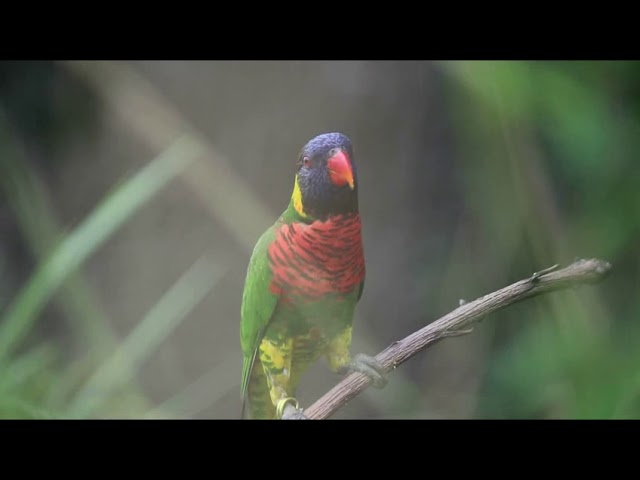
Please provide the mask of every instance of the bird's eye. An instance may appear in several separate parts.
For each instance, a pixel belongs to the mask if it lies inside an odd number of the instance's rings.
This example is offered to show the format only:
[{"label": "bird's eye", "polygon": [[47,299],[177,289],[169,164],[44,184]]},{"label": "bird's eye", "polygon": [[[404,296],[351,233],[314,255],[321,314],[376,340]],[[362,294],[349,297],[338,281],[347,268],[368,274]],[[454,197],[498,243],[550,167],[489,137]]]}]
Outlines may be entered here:
[{"label": "bird's eye", "polygon": [[334,155],[338,153],[338,148],[334,148],[330,150],[329,155],[330,158],[334,156]]},{"label": "bird's eye", "polygon": [[310,158],[305,156],[304,158],[303,156],[302,162],[303,166],[307,167],[311,167],[312,166],[312,162],[311,162]]}]

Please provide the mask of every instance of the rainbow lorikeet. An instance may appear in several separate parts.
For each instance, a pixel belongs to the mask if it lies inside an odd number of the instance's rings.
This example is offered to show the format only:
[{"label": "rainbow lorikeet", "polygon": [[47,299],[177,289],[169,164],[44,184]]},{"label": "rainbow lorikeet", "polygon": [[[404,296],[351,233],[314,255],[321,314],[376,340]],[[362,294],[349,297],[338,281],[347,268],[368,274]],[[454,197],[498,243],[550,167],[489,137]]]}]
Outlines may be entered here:
[{"label": "rainbow lorikeet", "polygon": [[386,382],[384,369],[374,358],[361,354],[351,358],[350,351],[354,308],[364,292],[365,264],[361,234],[361,221],[358,208],[358,183],[352,145],[348,137],[340,133],[329,133],[317,136],[308,142],[299,153],[293,191],[289,205],[277,221],[258,239],[248,266],[241,308],[241,344],[243,352],[243,364],[241,386],[243,402],[242,417],[271,419],[282,418],[285,405],[289,402],[297,408],[294,418],[306,418],[295,399],[296,387],[303,371],[320,357],[325,357],[331,370],[340,373],[359,371],[371,377],[375,386],[382,387]]}]

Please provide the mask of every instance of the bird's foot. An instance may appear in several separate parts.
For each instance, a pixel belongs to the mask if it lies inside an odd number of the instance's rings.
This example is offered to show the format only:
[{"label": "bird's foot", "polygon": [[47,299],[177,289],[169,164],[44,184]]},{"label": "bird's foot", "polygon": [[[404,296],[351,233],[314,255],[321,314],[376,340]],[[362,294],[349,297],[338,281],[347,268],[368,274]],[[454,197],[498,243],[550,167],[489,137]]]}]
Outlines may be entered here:
[{"label": "bird's foot", "polygon": [[285,420],[306,420],[310,419],[303,413],[303,411],[299,406],[298,401],[293,397],[288,397],[283,399],[279,400],[276,410],[277,418]]},{"label": "bird's foot", "polygon": [[388,382],[386,371],[380,362],[373,357],[365,354],[357,354],[345,368],[347,373],[358,372],[364,374],[370,378],[374,387],[379,388],[383,388]]}]

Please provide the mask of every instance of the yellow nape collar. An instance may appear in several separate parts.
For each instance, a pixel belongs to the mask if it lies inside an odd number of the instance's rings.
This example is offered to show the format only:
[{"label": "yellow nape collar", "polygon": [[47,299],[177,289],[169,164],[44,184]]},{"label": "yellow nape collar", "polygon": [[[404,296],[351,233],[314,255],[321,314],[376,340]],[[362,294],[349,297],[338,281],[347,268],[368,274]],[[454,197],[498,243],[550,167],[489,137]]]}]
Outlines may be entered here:
[{"label": "yellow nape collar", "polygon": [[295,178],[294,189],[292,195],[292,199],[294,207],[297,213],[304,218],[308,218],[308,215],[304,211],[301,191],[298,183],[298,179],[297,174]]}]

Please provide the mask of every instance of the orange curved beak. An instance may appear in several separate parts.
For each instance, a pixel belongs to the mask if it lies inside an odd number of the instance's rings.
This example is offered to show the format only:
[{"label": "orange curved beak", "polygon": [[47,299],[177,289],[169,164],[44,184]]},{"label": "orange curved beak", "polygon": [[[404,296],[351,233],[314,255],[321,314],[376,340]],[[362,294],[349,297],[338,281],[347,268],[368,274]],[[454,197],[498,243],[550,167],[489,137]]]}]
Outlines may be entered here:
[{"label": "orange curved beak", "polygon": [[354,182],[352,169],[348,157],[346,153],[341,150],[328,160],[327,165],[331,181],[334,185],[340,187],[348,184],[352,191],[354,188]]}]

